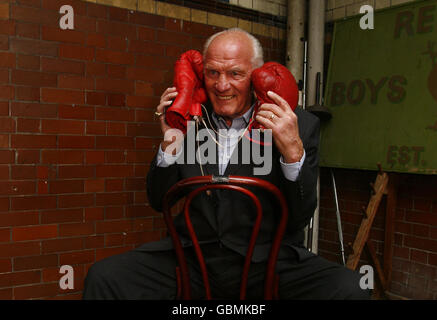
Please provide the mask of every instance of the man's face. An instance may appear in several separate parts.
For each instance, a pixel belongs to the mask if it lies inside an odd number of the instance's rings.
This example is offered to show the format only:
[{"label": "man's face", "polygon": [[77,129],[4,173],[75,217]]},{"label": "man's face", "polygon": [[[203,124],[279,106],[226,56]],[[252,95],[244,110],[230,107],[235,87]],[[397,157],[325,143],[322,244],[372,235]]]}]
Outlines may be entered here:
[{"label": "man's face", "polygon": [[204,63],[205,83],[205,87],[215,113],[222,116],[225,120],[229,121],[242,115],[250,108],[251,98],[251,84],[250,80],[252,69],[252,65],[251,61],[253,54],[251,43],[247,37],[243,34],[227,34],[216,37],[210,45],[206,54]]}]

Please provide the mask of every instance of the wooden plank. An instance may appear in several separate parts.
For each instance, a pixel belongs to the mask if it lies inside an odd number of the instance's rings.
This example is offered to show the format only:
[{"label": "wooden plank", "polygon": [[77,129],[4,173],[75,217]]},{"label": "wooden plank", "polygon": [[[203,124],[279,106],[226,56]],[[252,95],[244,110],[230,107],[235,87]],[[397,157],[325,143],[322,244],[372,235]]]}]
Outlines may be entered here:
[{"label": "wooden plank", "polygon": [[387,282],[385,278],[383,268],[382,268],[380,263],[376,254],[376,251],[370,239],[368,239],[366,243],[367,248],[368,250],[374,266],[376,270],[378,277],[379,280],[383,289],[383,292],[387,290]]},{"label": "wooden plank", "polygon": [[349,255],[346,266],[350,269],[355,270],[357,266],[365,244],[369,236],[370,230],[379,205],[388,183],[388,176],[385,172],[381,174],[378,174],[375,182],[374,186],[375,193],[371,197],[368,205],[366,211],[366,217],[364,217],[362,221],[356,238],[353,245],[353,251],[351,255]]},{"label": "wooden plank", "polygon": [[396,209],[397,199],[397,193],[399,177],[396,173],[389,175],[389,180],[387,188],[387,203],[386,207],[385,228],[385,233],[384,252],[383,263],[385,278],[387,282],[387,286],[386,290],[389,290],[391,280],[392,270],[393,245],[394,237],[394,221]]}]

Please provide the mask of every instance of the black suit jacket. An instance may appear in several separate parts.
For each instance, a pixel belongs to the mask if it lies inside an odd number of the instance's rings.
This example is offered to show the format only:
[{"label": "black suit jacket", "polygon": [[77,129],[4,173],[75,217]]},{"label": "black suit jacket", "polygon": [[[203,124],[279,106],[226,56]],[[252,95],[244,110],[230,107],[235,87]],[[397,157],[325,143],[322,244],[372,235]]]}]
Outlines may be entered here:
[{"label": "black suit jacket", "polygon": [[[286,233],[282,243],[295,249],[300,257],[305,256],[308,252],[303,246],[304,234],[303,229],[309,223],[317,204],[318,151],[319,139],[319,122],[318,118],[298,107],[295,111],[298,118],[299,131],[306,154],[305,160],[296,181],[292,182],[286,179],[282,172],[279,160],[281,156],[276,147],[272,145],[272,169],[269,174],[255,177],[270,181],[281,190],[287,201],[289,209],[289,215]],[[214,190],[210,195],[202,194],[193,200],[190,210],[190,215],[200,243],[206,243],[219,242],[231,249],[245,255],[256,216],[254,206],[249,198],[235,191],[221,190]],[[175,183],[185,178],[201,175],[200,165],[196,164],[175,164],[165,168],[156,166],[156,155],[150,168],[147,178],[147,191],[150,205],[157,211],[162,211],[162,203],[164,195]],[[252,261],[259,262],[267,259],[279,216],[279,207],[273,197],[257,188],[249,188],[260,199],[263,209],[263,219]],[[228,164],[224,175],[254,176],[254,163],[244,164],[240,161],[236,164]],[[183,246],[191,245],[182,213],[176,217],[174,221],[176,228],[181,236]],[[171,239],[167,238],[160,241],[146,244],[140,248],[144,250],[167,250],[172,248]],[[218,175],[218,164],[205,164],[203,168],[205,175]],[[235,152],[240,152],[238,159],[241,159],[241,140]]]}]

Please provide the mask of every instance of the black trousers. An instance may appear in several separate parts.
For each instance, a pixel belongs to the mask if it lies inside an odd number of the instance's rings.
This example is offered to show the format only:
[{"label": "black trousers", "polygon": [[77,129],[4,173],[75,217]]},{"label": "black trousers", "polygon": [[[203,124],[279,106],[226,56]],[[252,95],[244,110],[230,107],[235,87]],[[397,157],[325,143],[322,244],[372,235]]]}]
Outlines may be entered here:
[{"label": "black trousers", "polygon": [[[134,250],[107,258],[97,262],[90,268],[85,281],[83,299],[136,299],[171,300],[176,298],[177,286],[175,268],[177,264],[175,255],[173,251],[162,251],[156,252],[144,251],[140,247]],[[301,261],[291,248],[287,248],[290,252],[290,257],[278,259],[276,270],[279,275],[279,295],[281,299],[370,299],[370,292],[360,288],[359,283],[361,275],[338,264],[331,262],[316,255],[311,255]],[[238,299],[241,277],[244,261],[244,257],[233,251],[217,244],[209,244],[203,246],[202,250],[204,254],[208,272],[212,295],[214,299]],[[206,296],[197,259],[192,248],[186,248],[185,251],[190,274],[192,299],[202,299]],[[251,263],[247,291],[247,299],[262,299],[266,264],[267,263]]]}]

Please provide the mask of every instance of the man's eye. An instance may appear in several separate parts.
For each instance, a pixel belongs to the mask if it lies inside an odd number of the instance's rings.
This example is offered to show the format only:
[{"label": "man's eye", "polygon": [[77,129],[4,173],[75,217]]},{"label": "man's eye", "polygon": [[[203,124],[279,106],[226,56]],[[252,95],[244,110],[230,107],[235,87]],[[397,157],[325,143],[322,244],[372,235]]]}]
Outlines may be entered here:
[{"label": "man's eye", "polygon": [[208,75],[211,76],[216,76],[218,74],[217,71],[213,70],[208,70]]}]

